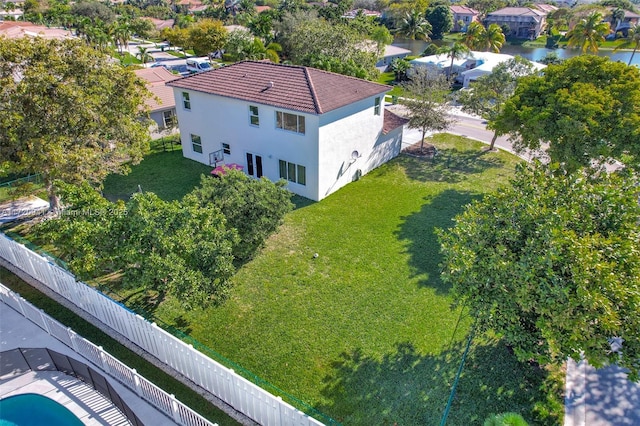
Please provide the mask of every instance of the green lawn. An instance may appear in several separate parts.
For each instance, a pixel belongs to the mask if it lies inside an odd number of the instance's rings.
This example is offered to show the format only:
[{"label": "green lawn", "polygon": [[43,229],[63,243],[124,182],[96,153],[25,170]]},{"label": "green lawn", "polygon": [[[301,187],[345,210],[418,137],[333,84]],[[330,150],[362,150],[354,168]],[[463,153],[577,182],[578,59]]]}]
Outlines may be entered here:
[{"label": "green lawn", "polygon": [[[220,354],[347,425],[437,424],[444,410],[472,319],[452,308],[447,286],[439,279],[439,246],[433,228],[446,228],[467,203],[506,182],[519,159],[509,154],[484,152],[482,144],[451,135],[438,135],[433,141],[441,153],[433,162],[400,156],[318,203],[307,202],[286,217],[285,224],[255,259],[242,267],[236,274],[231,298],[222,306],[201,310],[185,311],[177,300],[166,301],[155,310],[156,317],[178,328]],[[530,419],[535,403],[545,400],[539,388],[545,375],[541,370],[518,364],[502,343],[494,340],[477,339],[469,356],[447,424],[479,424],[490,413],[518,411]],[[142,189],[158,185],[164,198],[176,198],[177,185],[186,193],[188,182],[196,183],[195,167],[171,183],[156,181],[167,164],[175,162],[171,169],[178,169],[179,153],[153,155],[120,181],[109,180],[110,197],[118,185],[133,190],[143,175],[152,174]],[[135,295],[130,294],[129,302],[135,302]]]},{"label": "green lawn", "polygon": [[111,175],[105,180],[103,193],[109,200],[127,199],[136,191],[154,192],[166,200],[176,200],[181,198],[192,189],[199,184],[201,173],[206,175],[211,172],[212,167],[184,158],[180,149],[166,152],[160,150],[149,155],[138,165],[134,167],[128,175]]}]

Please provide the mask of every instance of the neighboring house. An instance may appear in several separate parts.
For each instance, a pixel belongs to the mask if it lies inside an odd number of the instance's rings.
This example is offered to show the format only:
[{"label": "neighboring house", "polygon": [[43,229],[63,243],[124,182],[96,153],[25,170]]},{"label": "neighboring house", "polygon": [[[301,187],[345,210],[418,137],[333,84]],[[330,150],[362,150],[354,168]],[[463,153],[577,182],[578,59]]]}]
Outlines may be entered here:
[{"label": "neighboring house", "polygon": [[610,23],[610,27],[615,32],[613,33],[622,32],[625,38],[629,32],[627,31],[637,25],[640,20],[640,15],[630,11],[626,10],[624,12],[624,17],[622,20],[618,21],[613,17],[611,13],[616,9],[612,7],[608,7],[609,13],[604,19],[605,21]]},{"label": "neighboring house", "polygon": [[508,32],[505,31],[505,36],[518,38],[537,39],[546,27],[546,17],[548,13],[536,8],[524,7],[507,7],[488,14],[484,21],[485,26],[492,24],[496,24],[502,27],[505,26],[509,28]]},{"label": "neighboring house", "polygon": [[[511,55],[488,52],[483,52],[473,51],[464,58],[454,60],[452,73],[456,75],[456,80],[463,84],[464,88],[468,87],[470,83],[474,81],[482,75],[490,74],[496,66],[513,58]],[[409,63],[415,67],[425,66],[438,68],[444,72],[448,72],[451,65],[451,57],[446,54],[438,54],[414,59]],[[536,62],[532,62],[535,69],[541,69],[546,66]]]},{"label": "neighboring house", "polygon": [[383,54],[383,57],[376,63],[376,67],[384,71],[391,63],[395,59],[399,59],[404,58],[411,54],[411,50],[405,49],[397,46],[391,45],[387,45]]},{"label": "neighboring house", "polygon": [[465,31],[472,22],[478,21],[479,12],[473,9],[466,6],[452,5],[450,9],[453,16],[453,26],[452,31],[456,32]]},{"label": "neighboring house", "polygon": [[353,9],[346,12],[342,15],[342,18],[353,19],[360,15],[366,17],[368,17],[381,18],[382,14],[381,12],[372,10],[364,9]]},{"label": "neighboring house", "polygon": [[165,83],[181,78],[180,75],[173,74],[163,67],[157,67],[140,69],[133,71],[136,75],[147,83],[147,87],[153,96],[145,101],[146,106],[150,108],[150,118],[156,123],[158,131],[176,126],[176,115],[175,100],[172,87],[167,87]]},{"label": "neighboring house", "polygon": [[391,88],[385,85],[307,67],[277,64],[266,61],[243,61],[225,67],[176,80],[166,85],[173,86],[184,156],[199,162],[215,166],[234,163],[242,166],[247,174],[257,178],[263,176],[273,181],[286,179],[290,191],[313,200],[320,200],[399,154],[402,141],[402,130],[405,120],[385,110],[383,97]]},{"label": "neighboring house", "polygon": [[58,28],[49,28],[45,26],[33,24],[28,22],[16,21],[7,21],[3,22],[0,22],[0,36],[4,36],[8,38],[39,37],[46,39],[65,39],[74,37],[71,31]]},{"label": "neighboring house", "polygon": [[148,17],[143,17],[140,19],[144,19],[150,21],[154,26],[157,31],[161,31],[166,28],[172,28],[175,22],[175,20],[173,19],[169,19],[165,20]]}]

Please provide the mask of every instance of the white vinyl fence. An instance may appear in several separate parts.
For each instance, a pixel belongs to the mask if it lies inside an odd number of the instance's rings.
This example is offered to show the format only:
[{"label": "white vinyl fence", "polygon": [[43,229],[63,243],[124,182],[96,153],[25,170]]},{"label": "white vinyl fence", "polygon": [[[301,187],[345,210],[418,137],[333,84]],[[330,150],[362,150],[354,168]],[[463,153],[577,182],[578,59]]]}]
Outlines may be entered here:
[{"label": "white vinyl fence", "polygon": [[262,425],[269,426],[319,426],[323,424],[239,375],[232,370],[213,360],[172,335],[82,282],[76,281],[73,275],[43,257],[4,235],[0,235],[0,257],[42,283],[77,306],[118,332],[143,349],[251,419]]},{"label": "white vinyl fence", "polygon": [[108,375],[112,377],[171,418],[178,424],[186,426],[217,426],[201,416],[151,382],[98,346],[80,336],[73,331],[34,306],[30,303],[0,283],[0,302],[9,306],[52,336],[71,348],[78,354],[90,361]]}]

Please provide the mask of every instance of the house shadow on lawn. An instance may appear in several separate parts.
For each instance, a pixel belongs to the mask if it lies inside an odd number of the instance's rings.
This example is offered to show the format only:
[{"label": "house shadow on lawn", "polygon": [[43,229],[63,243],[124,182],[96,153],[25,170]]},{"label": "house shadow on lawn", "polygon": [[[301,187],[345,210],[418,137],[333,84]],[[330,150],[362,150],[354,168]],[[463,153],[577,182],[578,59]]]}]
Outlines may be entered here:
[{"label": "house shadow on lawn", "polygon": [[[466,344],[461,342],[437,355],[425,355],[418,353],[410,342],[398,343],[394,352],[386,354],[380,359],[365,355],[358,349],[345,353],[332,365],[334,373],[324,378],[323,397],[332,402],[317,408],[346,425],[438,425],[443,415]],[[518,412],[528,420],[532,419],[532,407],[545,398],[539,389],[546,375],[542,369],[518,362],[501,341],[492,340],[473,344],[466,361],[447,420],[447,425],[482,425],[485,418],[492,414],[511,411]],[[553,419],[549,424],[557,423],[559,419]]]},{"label": "house shadow on lawn", "polygon": [[429,286],[435,289],[440,293],[447,293],[451,287],[442,282],[440,278],[440,263],[442,259],[440,252],[440,245],[436,233],[435,228],[447,229],[454,224],[453,218],[464,211],[465,206],[481,196],[470,192],[460,191],[450,189],[442,192],[431,198],[426,198],[420,211],[407,216],[401,217],[403,221],[396,234],[399,239],[406,241],[407,252],[411,255],[409,262],[414,271],[415,275],[428,275],[427,279],[420,282],[420,286]]},{"label": "house shadow on lawn", "polygon": [[444,148],[438,150],[438,154],[432,158],[425,158],[413,157],[406,154],[402,156],[402,164],[404,165],[406,175],[411,179],[423,182],[437,182],[456,183],[468,179],[470,175],[482,173],[488,169],[502,167],[504,162],[490,151],[482,150],[467,150],[461,151],[455,148]]}]

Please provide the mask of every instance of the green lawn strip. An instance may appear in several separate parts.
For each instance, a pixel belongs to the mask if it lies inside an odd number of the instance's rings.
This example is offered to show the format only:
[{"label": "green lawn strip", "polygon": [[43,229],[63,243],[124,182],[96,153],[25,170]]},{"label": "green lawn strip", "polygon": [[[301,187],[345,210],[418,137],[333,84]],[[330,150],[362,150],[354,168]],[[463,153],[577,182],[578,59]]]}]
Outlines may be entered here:
[{"label": "green lawn strip", "polygon": [[147,192],[153,192],[165,200],[176,200],[180,199],[193,188],[199,184],[201,175],[210,173],[212,167],[183,157],[181,149],[168,152],[160,152],[149,155],[138,165],[134,167],[128,175],[109,175],[104,183],[103,194],[109,200],[121,199],[126,200],[135,192],[141,190]]},{"label": "green lawn strip", "polygon": [[[430,140],[440,149],[435,160],[423,160],[402,156],[382,166],[318,203],[309,203],[288,215],[280,231],[272,237],[259,255],[237,272],[231,298],[222,306],[186,312],[178,301],[168,300],[157,308],[154,315],[271,383],[348,425],[436,423],[442,413],[462,351],[461,345],[472,321],[464,317],[456,330],[460,311],[452,309],[447,287],[439,280],[439,246],[433,228],[452,226],[452,219],[472,200],[506,182],[519,159],[504,152],[492,153],[481,150],[485,145],[445,133]],[[502,389],[519,389],[522,374],[504,375],[499,371],[518,365],[511,354],[497,360],[494,352],[505,346],[491,343],[499,349],[476,350],[478,361],[496,370],[492,386],[480,394],[480,383],[472,382],[467,401],[457,399],[453,424],[468,424],[462,419],[479,418],[514,406],[530,419],[530,400],[544,398],[541,394],[513,392],[501,397]],[[424,371],[416,370],[413,360],[424,365]],[[402,360],[409,349],[411,362]],[[378,375],[363,373],[373,367]]]},{"label": "green lawn strip", "polygon": [[98,328],[87,322],[71,311],[63,307],[7,270],[0,267],[0,282],[49,315],[70,328],[86,339],[99,346],[125,364],[167,392],[175,395],[177,399],[209,420],[222,426],[238,425],[238,423],[191,389],[126,348]]}]

